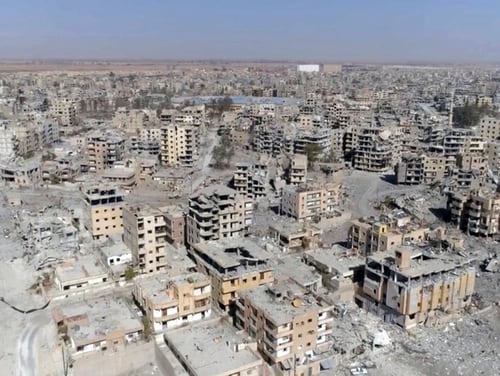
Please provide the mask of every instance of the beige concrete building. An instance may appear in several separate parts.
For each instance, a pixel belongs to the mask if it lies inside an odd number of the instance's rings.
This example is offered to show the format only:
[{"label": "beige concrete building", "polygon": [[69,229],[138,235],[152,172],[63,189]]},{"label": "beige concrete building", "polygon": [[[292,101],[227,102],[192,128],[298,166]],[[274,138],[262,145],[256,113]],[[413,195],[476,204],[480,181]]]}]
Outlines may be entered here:
[{"label": "beige concrete building", "polygon": [[481,119],[478,128],[478,134],[484,141],[489,142],[494,142],[500,140],[500,119],[489,117],[485,117]]},{"label": "beige concrete building", "polygon": [[73,127],[77,124],[77,120],[76,116],[77,112],[77,105],[75,100],[67,98],[56,98],[53,102],[50,108],[50,111],[53,116],[57,118],[60,123],[61,128],[60,129],[63,134],[68,132]]},{"label": "beige concrete building", "polygon": [[388,215],[383,215],[378,218],[372,219],[359,219],[351,221],[351,227],[349,231],[349,239],[353,250],[362,255],[368,255],[377,252],[393,250],[404,244],[415,244],[425,242],[426,234],[431,230],[426,226],[414,221],[410,216],[401,211],[397,211]]},{"label": "beige concrete building", "polygon": [[123,233],[123,215],[124,195],[120,190],[113,186],[91,185],[80,189],[83,195],[84,209],[84,226],[92,235],[95,240],[113,234],[119,234]]},{"label": "beige concrete building", "polygon": [[484,189],[480,190],[471,190],[465,193],[459,192],[454,192],[449,195],[448,200],[447,207],[449,211],[451,221],[457,225],[457,227],[468,233],[476,235],[489,236],[500,233],[500,191],[490,191]]},{"label": "beige concrete building", "polygon": [[251,199],[263,197],[266,195],[267,173],[267,166],[261,169],[259,164],[255,165],[249,163],[241,162],[236,164],[236,169],[233,176],[233,188],[239,193]]},{"label": "beige concrete building", "polygon": [[453,169],[456,165],[456,158],[453,156],[447,156],[435,154],[423,154],[419,155],[409,155],[403,156],[400,162],[398,162],[395,168],[397,184],[417,185],[420,184],[431,184],[442,181],[443,178],[451,175]]},{"label": "beige concrete building", "polygon": [[273,257],[270,253],[256,244],[246,239],[243,238],[239,239],[227,239],[196,244],[192,249],[188,251],[197,264],[199,270],[211,278],[213,302],[226,311],[238,297],[240,292],[268,283],[273,281],[273,269],[269,261]]},{"label": "beige concrete building", "polygon": [[166,224],[164,216],[162,212],[147,205],[126,205],[123,210],[123,240],[132,253],[134,267],[141,273],[152,273],[165,270],[166,266]]},{"label": "beige concrete building", "polygon": [[488,143],[487,148],[488,165],[493,171],[500,172],[500,141],[496,141],[498,142],[492,142]]},{"label": "beige concrete building", "polygon": [[257,339],[258,349],[263,358],[274,367],[278,375],[318,375],[320,371],[320,362],[325,359],[320,355],[332,346],[330,336],[333,329],[333,305],[326,297],[309,294],[295,282],[290,280],[280,282],[256,288],[241,293],[236,305],[236,326],[248,332],[251,337]]},{"label": "beige concrete building", "polygon": [[160,208],[163,214],[165,219],[166,229],[166,241],[171,244],[176,248],[182,248],[185,244],[185,216],[184,212],[182,208],[177,206],[166,206]]},{"label": "beige concrete building", "polygon": [[294,154],[290,159],[290,165],[288,169],[288,184],[293,186],[297,186],[302,185],[306,183],[307,169],[308,160],[306,155],[300,154]]},{"label": "beige concrete building", "polygon": [[182,375],[199,376],[260,376],[265,374],[265,367],[262,358],[258,355],[255,342],[237,330],[227,321],[222,318],[217,318],[212,320],[200,322],[185,328],[174,329],[165,333],[164,338],[167,347],[162,352],[166,361],[166,375]]},{"label": "beige concrete building", "polygon": [[123,159],[125,140],[119,136],[113,135],[108,135],[101,133],[95,133],[87,137],[86,142],[89,172],[100,172],[113,166],[114,163]]},{"label": "beige concrete building", "polygon": [[196,321],[209,317],[211,313],[211,287],[209,278],[203,274],[199,273],[191,273],[174,277],[170,277],[163,274],[155,276],[149,276],[141,278],[135,278],[134,283],[134,287],[132,293],[135,300],[139,305],[152,325],[153,331],[157,333],[167,329],[177,327],[185,323]]},{"label": "beige concrete building", "polygon": [[269,238],[272,240],[285,251],[291,250],[290,251],[313,248],[317,245],[321,238],[322,230],[315,226],[309,223],[298,223],[295,221],[285,218],[285,220],[273,221],[273,223],[269,225],[269,232],[268,230]]},{"label": "beige concrete building", "polygon": [[406,329],[434,318],[438,312],[450,312],[462,309],[470,305],[475,283],[475,269],[471,266],[471,262],[461,257],[451,256],[446,257],[428,253],[424,249],[417,248],[399,247],[394,253],[380,252],[369,256],[366,261],[365,274],[362,293],[356,297],[365,309],[384,315],[385,320],[394,322]]},{"label": "beige concrete building", "polygon": [[304,185],[298,187],[294,186],[287,186],[283,188],[281,201],[280,214],[289,216],[300,221],[310,220],[316,217],[318,218],[331,216],[339,204],[342,184],[334,183],[328,183],[320,187]]},{"label": "beige concrete building", "polygon": [[337,301],[342,302],[353,302],[356,293],[358,293],[363,282],[364,274],[365,258],[356,254],[351,250],[335,244],[331,249],[315,249],[305,252],[303,256],[304,262],[315,267],[322,277],[322,285],[333,293],[332,297]]},{"label": "beige concrete building", "polygon": [[55,272],[55,284],[60,291],[72,291],[81,290],[95,286],[101,285],[109,280],[109,276],[104,266],[100,260],[93,255],[86,255],[88,256],[76,257],[74,259],[68,260],[63,264],[57,266]]},{"label": "beige concrete building", "polygon": [[214,185],[206,188],[197,194],[190,197],[188,212],[186,220],[187,239],[187,243],[190,247],[200,242],[220,239],[240,237],[244,235],[247,227],[252,223],[253,209],[253,200],[237,193],[237,191],[221,185]]},{"label": "beige concrete building", "polygon": [[4,184],[15,188],[22,187],[37,187],[42,181],[42,170],[40,162],[36,160],[29,160],[31,161],[26,161],[19,164],[16,163],[0,164],[0,181]]},{"label": "beige concrete building", "polygon": [[198,130],[195,126],[180,124],[172,124],[161,127],[160,146],[161,163],[165,165],[178,166],[183,166],[187,167],[192,166],[194,162],[198,157],[198,151],[199,139]]},{"label": "beige concrete building", "polygon": [[66,340],[72,358],[82,357],[84,354],[114,352],[121,350],[126,346],[138,342],[143,336],[144,328],[139,319],[135,318],[129,308],[123,300],[115,298],[116,299],[104,299],[81,302],[68,306],[62,306],[55,308],[52,312],[52,316],[60,336]]}]

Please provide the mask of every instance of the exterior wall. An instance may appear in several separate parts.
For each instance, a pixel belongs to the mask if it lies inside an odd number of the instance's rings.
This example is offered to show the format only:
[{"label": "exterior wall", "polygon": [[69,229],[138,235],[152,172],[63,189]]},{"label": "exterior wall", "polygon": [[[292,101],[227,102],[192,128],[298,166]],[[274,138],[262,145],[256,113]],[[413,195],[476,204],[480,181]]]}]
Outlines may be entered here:
[{"label": "exterior wall", "polygon": [[123,238],[124,242],[131,251],[134,265],[141,273],[153,273],[159,271],[164,270],[166,266],[166,223],[162,214],[158,212],[142,212],[139,208],[125,207],[123,216],[124,234]]},{"label": "exterior wall", "polygon": [[[302,314],[298,314],[289,322],[278,325],[273,322],[267,311],[245,296],[241,297],[237,304],[236,315],[236,326],[248,332],[250,336],[257,339],[259,353],[272,365],[276,365],[281,362],[288,361],[294,364],[296,360],[306,356],[307,351],[317,350],[323,346],[330,346],[327,338],[332,332],[333,324],[332,307],[325,307],[321,311],[314,307]],[[301,368],[310,375],[318,375],[320,370],[319,361],[317,364],[308,360]],[[281,371],[283,375],[294,374]],[[280,370],[279,365],[275,369]]]},{"label": "exterior wall", "polygon": [[479,126],[479,135],[484,141],[489,142],[494,142],[500,140],[500,119],[491,118],[490,116],[485,118],[481,119]]},{"label": "exterior wall", "polygon": [[[470,304],[475,282],[475,272],[472,267],[462,266],[452,267],[448,270],[430,275],[424,275],[408,279],[404,274],[404,267],[396,270],[389,266],[381,264],[368,257],[366,268],[361,301],[364,297],[389,310],[385,312],[394,312],[396,316],[396,322],[400,325],[407,328],[422,322],[434,315],[436,310],[449,311],[459,310]],[[365,302],[364,306],[368,308],[371,304]]]},{"label": "exterior wall", "polygon": [[211,286],[208,278],[194,282],[187,280],[183,283],[167,284],[164,292],[171,300],[165,303],[155,303],[151,296],[151,292],[143,291],[140,285],[140,280],[135,283],[133,293],[134,297],[146,313],[146,316],[150,321],[155,332],[160,332],[166,329],[177,327],[186,322],[198,321],[211,315]]},{"label": "exterior wall", "polygon": [[283,214],[294,218],[300,221],[312,219],[315,215],[321,217],[333,212],[339,201],[340,190],[341,190],[340,186],[334,185],[319,189],[309,189],[289,186],[284,188],[282,192],[281,205],[281,214]]},{"label": "exterior wall", "polygon": [[[94,188],[87,191],[86,195],[84,194],[85,209],[86,215],[84,222],[85,227],[89,230],[95,239],[114,234],[121,234],[123,231],[123,195],[114,189],[104,189]],[[93,194],[88,192],[94,192]]]},{"label": "exterior wall", "polygon": [[161,163],[165,165],[180,166],[191,166],[198,156],[198,150],[199,136],[197,130],[193,126],[172,124],[161,128],[160,147]]}]

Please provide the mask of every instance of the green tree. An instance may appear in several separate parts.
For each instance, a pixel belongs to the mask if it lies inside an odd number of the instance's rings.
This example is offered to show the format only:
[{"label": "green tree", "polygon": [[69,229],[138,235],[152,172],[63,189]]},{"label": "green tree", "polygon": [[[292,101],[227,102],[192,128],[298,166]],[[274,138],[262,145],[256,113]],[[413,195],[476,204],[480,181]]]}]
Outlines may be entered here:
[{"label": "green tree", "polygon": [[138,273],[134,270],[132,266],[128,266],[125,271],[125,279],[126,281],[130,281],[130,280],[134,279],[137,274]]}]

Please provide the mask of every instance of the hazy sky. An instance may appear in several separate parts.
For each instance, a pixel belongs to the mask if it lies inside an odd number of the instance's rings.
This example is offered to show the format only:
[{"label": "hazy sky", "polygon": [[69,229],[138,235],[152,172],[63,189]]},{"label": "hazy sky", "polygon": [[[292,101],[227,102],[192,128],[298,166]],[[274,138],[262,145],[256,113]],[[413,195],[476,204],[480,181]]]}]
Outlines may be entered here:
[{"label": "hazy sky", "polygon": [[318,60],[392,62],[426,61],[445,62],[500,62],[500,0],[245,0],[204,0],[0,0],[0,58],[112,58],[117,59],[138,58],[204,59],[208,58],[300,60],[312,62]]}]

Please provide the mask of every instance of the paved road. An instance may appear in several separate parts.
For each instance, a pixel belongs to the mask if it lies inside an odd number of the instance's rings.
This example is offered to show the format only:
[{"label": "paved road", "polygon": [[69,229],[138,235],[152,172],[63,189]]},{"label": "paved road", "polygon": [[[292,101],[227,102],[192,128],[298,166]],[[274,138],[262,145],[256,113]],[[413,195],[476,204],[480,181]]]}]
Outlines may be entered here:
[{"label": "paved road", "polygon": [[18,343],[18,375],[23,376],[37,376],[37,357],[38,353],[37,346],[37,336],[39,331],[43,325],[40,319],[31,320],[22,333]]},{"label": "paved road", "polygon": [[216,129],[209,128],[207,131],[207,148],[203,151],[204,153],[200,169],[194,172],[192,177],[191,190],[193,193],[202,184],[204,180],[211,172],[212,168],[209,166],[212,158],[212,152],[215,146],[218,144],[219,138],[216,133]]}]

